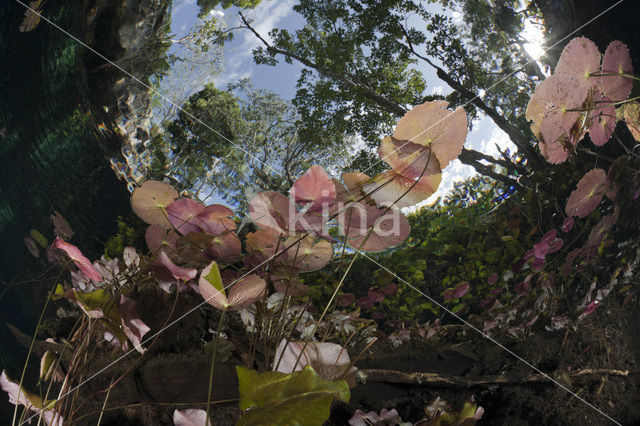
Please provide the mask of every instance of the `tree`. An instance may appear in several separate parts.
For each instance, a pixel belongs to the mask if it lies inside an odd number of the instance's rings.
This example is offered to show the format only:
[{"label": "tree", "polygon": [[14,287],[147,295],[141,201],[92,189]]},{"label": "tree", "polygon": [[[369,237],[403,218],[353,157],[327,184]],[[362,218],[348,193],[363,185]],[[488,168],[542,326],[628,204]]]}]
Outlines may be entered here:
[{"label": "tree", "polygon": [[[528,96],[541,74],[535,67],[525,66],[528,60],[526,52],[514,48],[525,16],[514,10],[517,2],[505,2],[498,8],[491,8],[489,1],[477,0],[465,10],[465,17],[473,22],[469,30],[462,30],[445,15],[431,12],[420,2],[408,0],[359,0],[348,1],[302,0],[293,8],[305,18],[307,25],[293,34],[283,29],[273,29],[270,34],[272,42],[268,41],[252,27],[251,22],[242,15],[243,24],[261,40],[263,47],[254,51],[255,63],[274,65],[281,55],[288,62],[296,61],[306,66],[298,80],[298,91],[294,101],[305,123],[300,132],[317,138],[334,139],[347,135],[361,135],[371,148],[377,145],[381,135],[388,133],[394,121],[410,107],[438,97],[427,93],[424,77],[416,68],[419,62],[427,64],[455,91],[446,98],[454,105],[465,104],[468,113],[476,117],[479,111],[491,118],[499,128],[506,132],[530,165],[541,164],[539,154],[534,150],[528,126],[523,116]],[[499,160],[471,150],[463,150],[461,161],[494,178],[513,185],[514,180],[500,175],[479,160],[503,165],[512,177],[524,171],[519,160],[505,155]],[[484,14],[477,14],[474,9],[481,9]]]},{"label": "tree", "polygon": [[326,165],[329,169],[341,166],[349,156],[345,145],[316,144],[300,137],[299,130],[300,118],[291,105],[276,94],[266,90],[255,90],[247,80],[231,86],[226,90],[221,90],[210,84],[190,98],[183,106],[176,119],[166,126],[166,132],[154,139],[155,162],[153,166],[155,178],[168,177],[182,190],[190,190],[202,199],[217,193],[229,202],[241,207],[246,206],[248,196],[254,192],[268,190],[286,192],[297,177],[313,164]]}]

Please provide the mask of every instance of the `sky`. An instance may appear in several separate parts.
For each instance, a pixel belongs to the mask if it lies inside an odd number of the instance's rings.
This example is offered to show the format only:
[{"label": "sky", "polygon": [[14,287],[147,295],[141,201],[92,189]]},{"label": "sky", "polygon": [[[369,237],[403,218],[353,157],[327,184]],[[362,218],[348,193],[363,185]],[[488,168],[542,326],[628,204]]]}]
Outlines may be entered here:
[{"label": "sky", "polygon": [[[215,75],[195,70],[189,78],[185,78],[185,72],[176,72],[175,76],[170,76],[165,84],[184,84],[189,81],[188,86],[178,90],[173,89],[173,93],[181,93],[182,99],[178,99],[179,103],[200,89],[207,81],[213,81],[217,87],[224,87],[243,78],[250,78],[255,88],[272,90],[285,99],[291,99],[295,94],[295,85],[302,66],[296,63],[290,65],[281,60],[275,67],[253,64],[251,51],[261,44],[250,31],[246,30],[238,33],[225,51],[222,71]],[[303,26],[304,21],[292,8],[296,0],[263,0],[256,9],[246,13],[247,17],[254,18],[254,26],[263,37],[268,38],[268,33],[273,27],[284,28],[292,31]],[[483,117],[473,123],[473,129],[468,134],[465,146],[487,154],[497,156],[499,152],[496,145],[502,150],[509,148],[512,152],[515,148],[506,135],[489,119]],[[172,16],[172,30],[178,39],[199,22],[196,0],[176,0]],[[431,204],[440,196],[446,195],[456,184],[473,175],[475,171],[472,167],[462,164],[459,160],[455,160],[444,170],[442,182],[437,192],[422,204]],[[436,77],[435,73],[430,67],[418,65],[418,69],[424,74],[428,89],[432,93],[445,95],[451,91],[447,85]],[[539,29],[527,24],[524,37],[532,42],[525,46],[532,56],[540,57],[542,35]],[[228,21],[232,26],[237,23],[235,7],[225,10],[213,10],[211,14]],[[461,14],[453,9],[446,12],[457,22],[461,22]],[[429,5],[428,7],[439,8],[439,6]]]}]

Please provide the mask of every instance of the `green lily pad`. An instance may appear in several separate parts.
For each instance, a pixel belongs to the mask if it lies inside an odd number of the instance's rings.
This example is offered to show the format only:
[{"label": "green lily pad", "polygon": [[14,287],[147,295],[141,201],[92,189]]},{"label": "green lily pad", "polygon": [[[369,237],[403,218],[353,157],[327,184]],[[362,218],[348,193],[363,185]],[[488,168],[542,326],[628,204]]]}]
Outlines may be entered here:
[{"label": "green lily pad", "polygon": [[290,374],[275,372],[260,373],[242,366],[236,366],[239,383],[240,408],[246,411],[236,426],[274,424],[321,426],[330,415],[330,405],[333,399],[337,398],[345,402],[349,402],[350,394],[346,381],[329,381],[322,378],[309,366]]}]

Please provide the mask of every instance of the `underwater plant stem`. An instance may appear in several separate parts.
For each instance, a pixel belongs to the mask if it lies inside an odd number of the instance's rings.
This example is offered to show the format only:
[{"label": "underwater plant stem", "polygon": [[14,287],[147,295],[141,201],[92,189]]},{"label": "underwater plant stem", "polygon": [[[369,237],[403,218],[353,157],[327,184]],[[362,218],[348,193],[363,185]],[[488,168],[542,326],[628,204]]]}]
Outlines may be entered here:
[{"label": "underwater plant stem", "polygon": [[307,346],[315,332],[319,323],[321,323],[337,295],[348,274],[356,259],[358,258],[359,252],[356,252],[353,257],[342,277],[335,289],[329,301],[326,305],[322,313],[318,319],[313,326],[312,332],[305,342],[297,358],[293,368],[292,372],[296,370],[298,364]]},{"label": "underwater plant stem", "polygon": [[102,406],[98,420],[96,425],[99,426],[101,423],[102,418],[105,411],[106,405],[110,395],[110,391],[111,391],[114,379],[112,377],[111,384],[108,389]]},{"label": "underwater plant stem", "polygon": [[[19,384],[20,392],[22,392],[22,387],[28,364],[36,339],[38,331],[42,323],[46,309],[51,299],[51,295],[54,293],[57,286],[57,282],[60,276],[59,276],[54,280],[54,284],[48,295],[42,310],[32,339],[23,368],[20,379]],[[12,422],[12,425],[15,425],[18,409],[19,404],[17,402],[15,406]]]},{"label": "underwater plant stem", "polygon": [[214,341],[211,363],[208,394],[207,400],[206,421],[206,425],[212,424],[210,417],[210,404],[212,393],[213,378],[214,376],[215,359],[218,347],[219,340],[226,309],[222,310]]}]

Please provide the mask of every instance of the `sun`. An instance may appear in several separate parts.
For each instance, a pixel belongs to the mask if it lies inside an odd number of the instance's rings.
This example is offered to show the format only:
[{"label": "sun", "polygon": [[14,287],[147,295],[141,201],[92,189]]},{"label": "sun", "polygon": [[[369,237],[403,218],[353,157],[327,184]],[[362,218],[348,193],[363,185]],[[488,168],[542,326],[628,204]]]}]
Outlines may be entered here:
[{"label": "sun", "polygon": [[543,32],[540,26],[529,20],[526,19],[523,32],[521,34],[523,38],[527,41],[524,45],[524,48],[527,52],[533,59],[537,61],[544,55],[545,51],[543,44],[544,40]]}]

